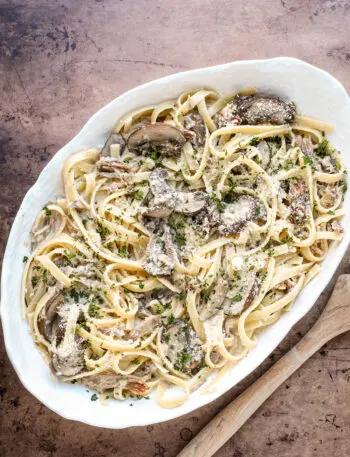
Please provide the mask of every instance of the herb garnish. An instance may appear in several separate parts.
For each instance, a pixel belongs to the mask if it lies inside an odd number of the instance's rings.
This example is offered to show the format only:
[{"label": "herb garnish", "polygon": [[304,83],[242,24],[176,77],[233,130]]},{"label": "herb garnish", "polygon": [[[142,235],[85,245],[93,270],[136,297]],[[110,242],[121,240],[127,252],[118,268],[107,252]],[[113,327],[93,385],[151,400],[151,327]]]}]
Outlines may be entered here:
[{"label": "herb garnish", "polygon": [[103,317],[101,315],[101,310],[100,306],[99,306],[94,303],[90,303],[89,305],[88,312],[91,317],[99,318]]},{"label": "herb garnish", "polygon": [[242,300],[242,295],[238,294],[236,295],[234,297],[233,296],[231,300],[233,301],[231,302],[238,302]]},{"label": "herb garnish", "polygon": [[318,145],[315,151],[316,155],[320,156],[318,157],[323,157],[327,155],[328,147],[328,140],[325,139]]},{"label": "herb garnish", "polygon": [[142,191],[138,189],[139,190],[135,191],[134,196],[135,199],[139,201],[141,201],[144,197],[144,195]]},{"label": "herb garnish", "polygon": [[219,199],[215,192],[212,192],[211,196],[210,197],[213,202],[216,206],[219,212],[223,212],[224,210],[224,206],[223,202]]},{"label": "herb garnish", "polygon": [[260,140],[259,137],[255,137],[251,139],[250,144],[251,145],[253,145],[254,146],[258,144]]},{"label": "herb garnish", "polygon": [[45,212],[47,216],[51,215],[51,211],[46,205],[43,209]]}]

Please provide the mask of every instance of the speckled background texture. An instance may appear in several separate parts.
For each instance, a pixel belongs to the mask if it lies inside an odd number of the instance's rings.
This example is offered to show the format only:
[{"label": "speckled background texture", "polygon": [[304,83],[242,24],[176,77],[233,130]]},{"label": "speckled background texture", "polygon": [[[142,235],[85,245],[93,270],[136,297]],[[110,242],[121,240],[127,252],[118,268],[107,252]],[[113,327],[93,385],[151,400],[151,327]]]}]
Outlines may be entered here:
[{"label": "speckled background texture", "polygon": [[[241,59],[265,58],[281,55],[295,56],[328,70],[350,91],[350,1],[306,0],[191,0],[42,0],[8,1],[0,0],[0,117],[0,256],[4,250],[11,224],[23,197],[42,169],[56,151],[72,138],[96,110],[123,92],[139,84],[174,72]],[[0,348],[0,456],[53,457],[175,457],[184,446],[220,409],[257,378],[301,338],[315,321],[327,300],[335,280],[335,276],[310,313],[293,329],[285,340],[263,365],[244,381],[213,403],[182,418],[158,425],[117,431],[99,429],[62,419],[42,405],[22,387],[6,355],[1,337]],[[313,457],[350,456],[350,337],[349,333],[333,340],[278,389],[239,432],[217,453],[215,457]],[[349,251],[337,272],[350,272]]]}]

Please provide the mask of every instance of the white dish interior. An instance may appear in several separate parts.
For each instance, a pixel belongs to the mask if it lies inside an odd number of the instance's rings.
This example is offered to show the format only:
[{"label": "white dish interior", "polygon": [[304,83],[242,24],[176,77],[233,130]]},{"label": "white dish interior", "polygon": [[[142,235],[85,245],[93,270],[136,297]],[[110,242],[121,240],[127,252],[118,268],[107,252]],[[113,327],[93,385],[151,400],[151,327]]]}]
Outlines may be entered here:
[{"label": "white dish interior", "polygon": [[1,314],[7,353],[18,375],[25,387],[45,405],[65,418],[81,421],[91,425],[110,428],[119,428],[152,424],[175,418],[192,411],[214,400],[251,373],[277,346],[296,322],[308,312],[333,275],[349,243],[350,229],[349,191],[346,195],[344,206],[348,209],[343,220],[344,238],[337,248],[330,252],[323,263],[321,272],[300,294],[291,310],[260,335],[257,346],[225,376],[218,383],[213,392],[202,394],[200,389],[192,394],[186,404],[174,409],[163,409],[156,402],[153,394],[149,400],[117,402],[111,400],[106,407],[98,401],[90,401],[91,395],[84,386],[61,383],[54,378],[35,345],[20,311],[20,287],[23,268],[22,257],[28,255],[29,233],[36,215],[46,202],[62,193],[61,172],[64,161],[73,153],[85,148],[100,147],[118,118],[134,108],[176,97],[183,92],[203,87],[213,89],[224,95],[248,86],[255,86],[261,91],[272,93],[295,101],[300,112],[334,124],[336,128],[329,140],[342,152],[346,168],[350,169],[350,156],[347,152],[347,147],[350,143],[350,131],[347,123],[350,118],[350,101],[343,86],[329,74],[306,63],[292,58],[277,58],[266,60],[242,61],[180,73],[159,79],[138,87],[120,96],[96,113],[87,123],[77,136],[58,152],[43,170],[34,186],[29,190],[24,199],[13,224],[4,257],[1,290]]}]

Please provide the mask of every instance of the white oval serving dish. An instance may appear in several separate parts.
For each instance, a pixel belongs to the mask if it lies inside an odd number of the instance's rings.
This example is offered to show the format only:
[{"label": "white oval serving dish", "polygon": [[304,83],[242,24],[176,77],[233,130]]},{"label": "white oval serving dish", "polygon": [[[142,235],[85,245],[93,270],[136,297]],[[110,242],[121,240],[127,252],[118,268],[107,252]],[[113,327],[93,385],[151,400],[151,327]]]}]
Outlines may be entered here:
[{"label": "white oval serving dish", "polygon": [[64,162],[69,155],[84,148],[101,146],[117,119],[134,108],[176,97],[182,92],[204,87],[213,89],[222,94],[229,94],[238,89],[250,86],[294,100],[301,113],[335,124],[335,131],[330,137],[331,142],[342,151],[346,167],[350,170],[350,155],[347,150],[350,144],[350,100],[343,86],[329,74],[300,60],[282,57],[268,60],[242,61],[180,73],[156,80],[135,88],[117,98],[97,112],[86,124],[76,137],[60,150],[47,165],[32,188],[27,193],[13,223],[3,261],[1,292],[1,316],[7,353],[23,385],[45,405],[63,417],[96,426],[116,429],[157,423],[178,417],[194,410],[214,400],[251,373],[277,346],[296,322],[308,312],[333,275],[348,246],[350,237],[350,217],[349,192],[345,199],[346,214],[343,220],[344,238],[337,248],[331,251],[322,265],[321,273],[302,291],[291,310],[278,321],[260,335],[257,346],[225,376],[216,385],[215,391],[204,394],[199,390],[193,393],[185,404],[175,409],[164,409],[157,405],[153,394],[150,400],[117,402],[111,400],[106,407],[98,401],[90,401],[91,394],[82,386],[61,383],[52,376],[29,334],[27,323],[20,315],[20,288],[23,266],[22,259],[28,252],[29,233],[35,216],[48,200],[62,193],[61,170]]}]

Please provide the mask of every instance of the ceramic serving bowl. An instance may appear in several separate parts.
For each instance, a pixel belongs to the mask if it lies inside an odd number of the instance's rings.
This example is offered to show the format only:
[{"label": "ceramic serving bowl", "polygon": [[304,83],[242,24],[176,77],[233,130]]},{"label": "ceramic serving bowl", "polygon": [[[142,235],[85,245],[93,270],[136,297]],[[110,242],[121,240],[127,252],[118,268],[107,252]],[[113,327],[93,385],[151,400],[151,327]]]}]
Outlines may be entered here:
[{"label": "ceramic serving bowl", "polygon": [[22,259],[28,252],[30,230],[36,215],[46,202],[62,193],[61,171],[64,162],[74,152],[86,148],[102,146],[108,134],[119,117],[135,108],[177,97],[180,93],[199,88],[211,88],[224,95],[245,87],[254,86],[261,90],[294,100],[300,112],[334,124],[336,130],[330,137],[331,142],[342,151],[346,167],[350,170],[350,155],[347,150],[350,143],[350,101],[343,86],[328,73],[297,59],[284,57],[266,60],[242,61],[180,73],[162,78],[137,87],[118,97],[95,114],[86,124],[76,137],[61,149],[45,167],[34,186],[26,194],[12,226],[3,262],[1,290],[1,314],[7,353],[23,385],[45,405],[63,417],[96,426],[116,429],[125,427],[147,425],[175,418],[192,411],[214,400],[236,384],[259,366],[281,341],[296,322],[308,312],[333,275],[349,243],[350,233],[350,194],[346,195],[345,202],[346,214],[343,220],[345,231],[343,240],[335,249],[331,250],[323,263],[321,272],[300,294],[292,308],[270,327],[264,330],[260,336],[256,347],[226,375],[218,383],[214,391],[203,394],[200,389],[192,394],[186,403],[176,409],[163,409],[157,404],[153,394],[150,400],[128,401],[122,402],[110,401],[106,407],[98,401],[90,401],[91,395],[84,386],[61,383],[54,378],[36,347],[28,330],[27,322],[20,315],[20,289],[23,266]]}]

